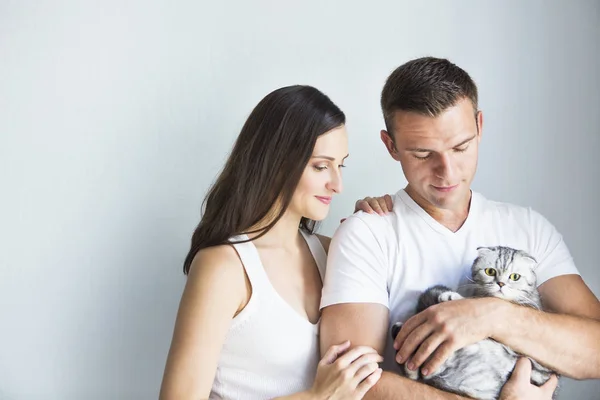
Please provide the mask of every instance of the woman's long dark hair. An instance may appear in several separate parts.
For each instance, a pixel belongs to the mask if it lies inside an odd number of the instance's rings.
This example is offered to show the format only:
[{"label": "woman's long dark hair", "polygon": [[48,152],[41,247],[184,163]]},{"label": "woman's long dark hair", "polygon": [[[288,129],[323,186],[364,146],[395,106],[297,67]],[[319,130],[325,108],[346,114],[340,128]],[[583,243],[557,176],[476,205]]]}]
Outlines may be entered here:
[{"label": "woman's long dark hair", "polygon": [[[312,87],[299,85],[277,89],[261,100],[247,119],[223,169],[203,202],[204,213],[192,237],[190,249],[183,266],[184,275],[189,272],[192,261],[197,253],[204,248],[224,244],[233,236],[244,233],[260,233],[255,238],[262,236],[277,223],[287,209],[304,170],[311,157],[317,138],[326,132],[345,124],[345,115],[325,94]],[[299,227],[313,233],[316,222],[303,217]],[[278,213],[269,221],[265,220],[276,206]],[[268,222],[266,226],[250,231],[260,222]]]}]

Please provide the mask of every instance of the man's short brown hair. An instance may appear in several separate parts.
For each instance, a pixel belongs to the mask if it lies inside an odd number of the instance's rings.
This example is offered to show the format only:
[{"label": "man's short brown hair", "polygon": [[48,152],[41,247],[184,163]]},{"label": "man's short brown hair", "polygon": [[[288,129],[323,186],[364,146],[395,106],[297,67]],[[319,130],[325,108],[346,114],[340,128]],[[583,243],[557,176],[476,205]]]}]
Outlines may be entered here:
[{"label": "man's short brown hair", "polygon": [[475,114],[478,109],[478,98],[477,87],[467,72],[446,59],[430,57],[424,57],[412,60],[398,67],[388,78],[382,91],[381,100],[381,105],[387,130],[392,137],[393,121],[395,111],[411,111],[436,118],[445,110],[455,105],[464,98],[468,98],[473,105]]}]

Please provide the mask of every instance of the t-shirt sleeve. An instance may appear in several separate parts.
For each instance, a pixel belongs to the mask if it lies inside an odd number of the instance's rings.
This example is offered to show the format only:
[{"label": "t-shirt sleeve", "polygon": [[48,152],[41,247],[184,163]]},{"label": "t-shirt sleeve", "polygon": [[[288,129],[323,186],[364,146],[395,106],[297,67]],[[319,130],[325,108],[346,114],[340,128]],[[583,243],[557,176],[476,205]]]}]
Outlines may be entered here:
[{"label": "t-shirt sleeve", "polygon": [[[326,272],[321,301],[321,308],[340,303],[376,303],[381,304],[389,308],[387,283],[388,271],[388,264],[383,247],[368,224],[355,214],[344,221],[333,236],[329,249]],[[363,215],[362,218],[383,218],[378,216]]]},{"label": "t-shirt sleeve", "polygon": [[580,274],[574,263],[573,259],[561,235],[551,223],[544,217],[534,210],[530,210],[529,216],[530,220],[530,231],[533,248],[533,254],[539,264],[536,269],[537,281],[538,286],[550,279],[558,276],[572,274]]}]

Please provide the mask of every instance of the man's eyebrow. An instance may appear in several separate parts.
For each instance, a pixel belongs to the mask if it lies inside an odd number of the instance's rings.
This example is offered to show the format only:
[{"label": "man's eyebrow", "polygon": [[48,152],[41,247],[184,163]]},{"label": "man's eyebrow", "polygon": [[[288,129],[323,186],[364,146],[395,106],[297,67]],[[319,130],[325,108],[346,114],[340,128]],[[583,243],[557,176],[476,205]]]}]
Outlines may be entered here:
[{"label": "man's eyebrow", "polygon": [[[326,159],[331,161],[335,161],[335,158],[333,157],[322,155],[315,155],[310,158],[319,158]],[[342,160],[345,160],[349,155],[348,153]]]},{"label": "man's eyebrow", "polygon": [[408,148],[405,150],[409,151],[416,152],[434,152],[433,150],[421,148]]},{"label": "man's eyebrow", "polygon": [[[408,148],[405,150],[409,151],[416,152],[434,152],[434,150],[422,148]],[[477,135],[473,135],[473,136],[469,138],[454,146],[452,147],[454,148],[459,147],[474,139],[476,136]]]},{"label": "man's eyebrow", "polygon": [[467,139],[455,146],[454,147],[454,148],[459,147],[474,139],[477,135],[473,135],[473,136]]}]

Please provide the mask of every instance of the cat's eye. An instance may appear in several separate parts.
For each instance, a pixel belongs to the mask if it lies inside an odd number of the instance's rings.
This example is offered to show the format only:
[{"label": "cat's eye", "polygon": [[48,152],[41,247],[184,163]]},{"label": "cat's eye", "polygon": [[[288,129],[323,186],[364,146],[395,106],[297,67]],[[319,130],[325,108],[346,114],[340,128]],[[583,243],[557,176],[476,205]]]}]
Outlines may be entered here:
[{"label": "cat's eye", "polygon": [[496,276],[496,270],[493,268],[487,268],[483,271],[487,274],[485,275],[492,276]]},{"label": "cat's eye", "polygon": [[521,275],[517,273],[512,273],[509,277],[510,280],[514,281],[518,281],[520,279]]}]

